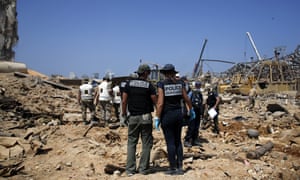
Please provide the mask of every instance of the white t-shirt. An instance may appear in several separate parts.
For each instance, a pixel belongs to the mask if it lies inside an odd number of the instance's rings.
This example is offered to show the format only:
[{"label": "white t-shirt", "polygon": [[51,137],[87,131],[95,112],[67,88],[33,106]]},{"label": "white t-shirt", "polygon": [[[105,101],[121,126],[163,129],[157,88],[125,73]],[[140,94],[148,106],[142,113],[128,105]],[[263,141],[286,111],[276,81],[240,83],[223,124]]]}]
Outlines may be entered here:
[{"label": "white t-shirt", "polygon": [[118,85],[116,85],[113,89],[113,103],[121,103],[120,89]]},{"label": "white t-shirt", "polygon": [[79,87],[81,96],[81,100],[92,100],[93,98],[93,86],[90,84],[84,84]]},{"label": "white t-shirt", "polygon": [[103,81],[103,82],[99,84],[101,85],[98,85],[99,100],[102,101],[108,101],[112,100],[112,98],[110,94],[109,93],[111,90],[111,82]]}]

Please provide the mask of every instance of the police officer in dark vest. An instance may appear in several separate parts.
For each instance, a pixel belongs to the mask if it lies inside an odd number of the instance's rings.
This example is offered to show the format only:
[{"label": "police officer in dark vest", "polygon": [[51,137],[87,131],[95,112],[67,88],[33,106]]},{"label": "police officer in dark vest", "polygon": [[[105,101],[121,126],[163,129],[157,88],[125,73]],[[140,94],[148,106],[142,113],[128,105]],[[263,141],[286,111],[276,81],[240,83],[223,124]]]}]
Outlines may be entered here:
[{"label": "police officer in dark vest", "polygon": [[[137,171],[138,173],[145,174],[149,173],[150,155],[151,150],[153,145],[153,140],[152,131],[153,127],[151,111],[152,113],[157,100],[156,91],[155,87],[150,83],[147,79],[150,73],[150,67],[146,64],[141,64],[136,72],[138,74],[138,78],[131,79],[126,83],[122,97],[122,115],[125,119],[127,115],[127,105],[129,113],[128,122],[128,136],[127,153],[127,157],[126,172],[128,176],[134,175]],[[142,151],[140,159],[138,169],[136,166],[136,146],[138,142],[140,136],[141,137],[142,143]]]},{"label": "police officer in dark vest", "polygon": [[165,173],[172,175],[180,175],[184,173],[183,168],[183,149],[181,139],[182,126],[183,120],[182,105],[182,99],[187,103],[189,109],[191,120],[195,119],[195,113],[192,107],[191,102],[186,92],[185,83],[181,80],[176,79],[176,74],[177,72],[172,64],[167,64],[159,71],[165,76],[165,80],[163,80],[157,83],[158,89],[158,98],[156,115],[155,120],[155,126],[158,130],[160,123],[164,134],[165,140],[167,145],[168,157],[170,169]]},{"label": "police officer in dark vest", "polygon": [[186,132],[186,136],[184,138],[184,146],[187,147],[197,146],[201,146],[201,144],[199,138],[199,133],[200,123],[203,113],[203,96],[201,92],[201,83],[200,81],[196,81],[195,84],[195,89],[191,90],[188,94],[189,98],[191,99],[192,105],[194,109],[196,115],[195,120],[189,122],[188,124],[188,128]]},{"label": "police officer in dark vest", "polygon": [[221,99],[217,92],[217,87],[213,88],[209,88],[208,91],[208,96],[206,102],[206,108],[207,110],[214,109],[217,113],[213,118],[214,125],[213,132],[213,133],[218,134],[219,134],[218,120],[219,112],[219,105],[221,101]]}]

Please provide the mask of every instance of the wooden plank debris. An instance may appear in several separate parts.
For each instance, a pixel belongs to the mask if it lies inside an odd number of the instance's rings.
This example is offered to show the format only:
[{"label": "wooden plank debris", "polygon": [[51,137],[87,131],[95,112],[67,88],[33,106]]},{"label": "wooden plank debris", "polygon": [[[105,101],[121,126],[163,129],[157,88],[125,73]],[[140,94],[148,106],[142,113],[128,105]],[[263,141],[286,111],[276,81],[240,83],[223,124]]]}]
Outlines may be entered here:
[{"label": "wooden plank debris", "polygon": [[247,158],[252,159],[258,159],[262,156],[267,152],[271,150],[273,148],[273,144],[270,140],[269,142],[265,144],[253,151],[249,151],[246,156]]},{"label": "wooden plank debris", "polygon": [[[52,87],[58,88],[64,90],[70,90],[73,88],[64,85],[62,84],[56,83],[48,80],[44,80],[42,79],[41,81],[48,84],[54,86]],[[24,73],[18,72],[14,72],[14,75],[20,77],[29,77],[30,75]]]}]

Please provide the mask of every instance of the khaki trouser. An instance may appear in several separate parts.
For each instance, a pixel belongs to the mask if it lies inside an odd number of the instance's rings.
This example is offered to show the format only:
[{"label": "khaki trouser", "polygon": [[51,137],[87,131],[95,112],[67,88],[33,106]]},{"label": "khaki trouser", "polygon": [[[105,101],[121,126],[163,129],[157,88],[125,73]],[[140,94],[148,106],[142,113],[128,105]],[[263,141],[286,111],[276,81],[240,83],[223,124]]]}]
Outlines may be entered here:
[{"label": "khaki trouser", "polygon": [[127,159],[126,170],[127,174],[133,173],[137,170],[136,163],[136,148],[139,138],[140,137],[141,137],[142,143],[142,147],[141,158],[140,156],[138,171],[141,172],[145,171],[149,168],[150,158],[150,153],[153,145],[153,141],[152,130],[153,129],[152,122],[152,117],[150,113],[148,114],[132,116],[129,116],[128,136],[127,155]]},{"label": "khaki trouser", "polygon": [[95,116],[95,107],[93,103],[93,100],[83,100],[81,101],[81,105],[82,117],[83,121],[87,121],[87,110],[88,108],[91,114],[91,120],[94,120]]},{"label": "khaki trouser", "polygon": [[112,105],[110,101],[100,101],[100,106],[101,106],[100,110],[101,114],[101,119],[105,121],[107,124],[109,120],[110,120],[111,116],[111,111]]}]

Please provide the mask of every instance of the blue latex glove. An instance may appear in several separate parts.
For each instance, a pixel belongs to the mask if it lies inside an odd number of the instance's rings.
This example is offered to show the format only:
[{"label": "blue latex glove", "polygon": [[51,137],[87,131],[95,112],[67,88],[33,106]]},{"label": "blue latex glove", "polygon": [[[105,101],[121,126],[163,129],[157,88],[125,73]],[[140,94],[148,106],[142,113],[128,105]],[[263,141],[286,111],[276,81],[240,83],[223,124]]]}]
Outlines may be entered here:
[{"label": "blue latex glove", "polygon": [[157,117],[154,118],[155,124],[156,131],[157,129],[159,131],[160,130],[159,127],[160,123],[160,119]]},{"label": "blue latex glove", "polygon": [[196,116],[195,112],[193,108],[191,108],[189,112],[190,116],[190,119],[189,120],[191,121],[195,119],[196,117]]}]

